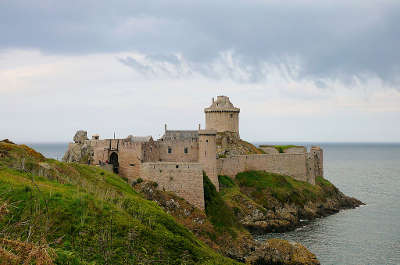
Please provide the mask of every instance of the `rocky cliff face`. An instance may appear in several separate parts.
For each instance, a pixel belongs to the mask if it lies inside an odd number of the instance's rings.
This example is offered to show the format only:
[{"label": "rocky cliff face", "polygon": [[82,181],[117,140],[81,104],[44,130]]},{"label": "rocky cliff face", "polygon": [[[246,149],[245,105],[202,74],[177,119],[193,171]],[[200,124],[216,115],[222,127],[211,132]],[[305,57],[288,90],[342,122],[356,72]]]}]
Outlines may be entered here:
[{"label": "rocky cliff face", "polygon": [[224,132],[222,133],[217,133],[216,139],[217,149],[217,156],[221,158],[236,155],[260,154],[265,153],[253,145],[239,138],[236,133],[228,132]]},{"label": "rocky cliff face", "polygon": [[[300,225],[300,220],[310,220],[336,213],[340,210],[358,207],[364,203],[354,198],[346,196],[333,185],[325,179],[318,177],[315,185],[295,180],[289,177],[263,172],[256,172],[247,172],[238,174],[237,179],[233,181],[222,176],[220,180],[221,185],[220,190],[228,204],[234,209],[235,213],[241,224],[248,228],[250,231],[258,233],[277,232],[282,232],[292,230]],[[230,183],[227,185],[223,183]]]},{"label": "rocky cliff face", "polygon": [[207,215],[184,200],[170,192],[161,191],[157,189],[157,185],[153,182],[141,182],[133,186],[135,190],[144,195],[146,199],[154,201],[168,213],[172,215],[178,222],[182,224],[190,230],[201,240],[209,246],[223,255],[248,264],[294,264],[298,265],[307,264],[320,264],[315,255],[300,244],[278,239],[271,239],[261,243],[254,240],[251,234],[244,230],[237,230],[234,236],[230,233],[223,232],[219,231],[210,221]]},{"label": "rocky cliff face", "polygon": [[87,163],[90,156],[89,156],[92,151],[91,147],[88,143],[87,132],[82,130],[78,130],[80,131],[77,131],[74,137],[73,136],[74,143],[69,144],[67,152],[64,155],[62,161],[65,162],[76,162]]}]

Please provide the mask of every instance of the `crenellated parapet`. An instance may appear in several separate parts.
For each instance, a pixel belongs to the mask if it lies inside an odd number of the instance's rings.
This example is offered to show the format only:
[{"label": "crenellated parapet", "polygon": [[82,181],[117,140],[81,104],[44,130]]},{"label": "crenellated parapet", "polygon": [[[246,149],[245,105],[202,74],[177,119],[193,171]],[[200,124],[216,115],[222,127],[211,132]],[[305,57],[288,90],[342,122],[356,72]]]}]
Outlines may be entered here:
[{"label": "crenellated parapet", "polygon": [[216,100],[212,99],[212,105],[204,109],[205,114],[206,126],[206,130],[215,130],[219,133],[227,132],[231,132],[235,133],[239,138],[239,117],[240,109],[235,107],[230,101],[229,97],[223,96],[218,96]]}]

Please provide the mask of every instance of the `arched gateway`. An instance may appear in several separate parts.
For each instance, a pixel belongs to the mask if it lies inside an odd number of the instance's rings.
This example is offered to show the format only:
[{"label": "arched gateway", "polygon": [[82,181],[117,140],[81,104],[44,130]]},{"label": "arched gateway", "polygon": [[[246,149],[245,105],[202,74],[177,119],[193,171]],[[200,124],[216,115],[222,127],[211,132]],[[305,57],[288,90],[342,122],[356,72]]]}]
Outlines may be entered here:
[{"label": "arched gateway", "polygon": [[110,156],[109,163],[113,165],[113,172],[117,174],[119,173],[119,169],[118,154],[116,152],[112,152]]}]

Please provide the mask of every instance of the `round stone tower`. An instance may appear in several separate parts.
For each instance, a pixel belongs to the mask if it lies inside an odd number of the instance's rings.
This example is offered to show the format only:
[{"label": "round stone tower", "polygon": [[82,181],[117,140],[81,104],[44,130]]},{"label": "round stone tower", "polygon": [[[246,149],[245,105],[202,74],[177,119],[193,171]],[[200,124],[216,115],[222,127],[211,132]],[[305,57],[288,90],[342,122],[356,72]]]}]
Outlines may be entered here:
[{"label": "round stone tower", "polygon": [[228,96],[218,96],[216,100],[212,99],[212,103],[210,107],[204,109],[206,118],[206,130],[215,130],[219,133],[220,132],[231,132],[237,134],[237,137],[239,137],[239,115],[240,109],[235,107],[230,101]]}]

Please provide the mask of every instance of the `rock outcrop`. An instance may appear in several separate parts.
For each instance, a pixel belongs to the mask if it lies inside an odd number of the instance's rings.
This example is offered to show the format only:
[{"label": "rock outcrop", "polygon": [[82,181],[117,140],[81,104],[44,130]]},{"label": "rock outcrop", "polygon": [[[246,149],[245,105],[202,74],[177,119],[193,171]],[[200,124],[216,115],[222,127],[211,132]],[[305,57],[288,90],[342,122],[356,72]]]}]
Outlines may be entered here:
[{"label": "rock outcrop", "polygon": [[73,138],[74,142],[80,144],[84,144],[87,139],[88,141],[87,132],[87,131],[82,130],[78,130]]},{"label": "rock outcrop", "polygon": [[217,157],[222,158],[237,155],[259,154],[263,154],[264,152],[253,145],[252,144],[240,139],[236,133],[230,132],[224,132],[222,133],[217,133],[216,137],[217,151]]},{"label": "rock outcrop", "polygon": [[87,163],[90,156],[89,155],[92,151],[87,136],[87,131],[79,130],[79,132],[78,130],[73,138],[74,142],[74,143],[69,144],[67,152],[64,155],[62,161],[65,162],[78,162]]},{"label": "rock outcrop", "polygon": [[318,260],[315,255],[302,245],[298,243],[288,241],[279,239],[269,239],[258,246],[255,251],[250,254],[246,259],[246,263],[255,264],[277,264],[300,265],[317,265],[321,263]]},{"label": "rock outcrop", "polygon": [[[218,234],[205,213],[194,207],[183,199],[172,193],[159,190],[155,182],[146,182],[134,183],[133,188],[144,196],[146,199],[154,201],[168,213],[172,215],[176,220],[190,230],[202,241],[217,251],[228,257],[247,264],[279,264],[298,265],[307,264],[311,265],[316,264],[320,264],[315,255],[301,244],[279,239],[270,239],[262,243],[255,241],[251,235],[246,231],[242,231],[234,237],[228,233],[218,235]],[[255,216],[259,212],[255,203],[248,199],[247,203],[253,208]]]},{"label": "rock outcrop", "polygon": [[[233,208],[240,223],[254,233],[283,232],[292,230],[301,225],[301,220],[311,220],[320,217],[324,217],[338,212],[343,209],[348,209],[358,207],[364,203],[356,199],[345,195],[341,192],[332,184],[322,177],[318,177],[315,185],[311,185],[305,182],[297,181],[292,178],[263,172],[253,172],[249,179],[238,181],[232,181],[228,186],[220,185],[220,191],[223,195],[224,200]],[[220,176],[220,183],[227,183],[228,177]],[[253,181],[250,185],[248,180]],[[253,180],[258,178],[259,182]]]}]

